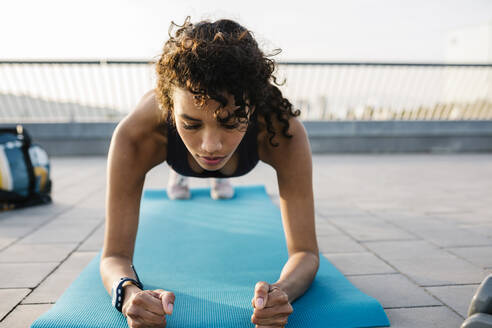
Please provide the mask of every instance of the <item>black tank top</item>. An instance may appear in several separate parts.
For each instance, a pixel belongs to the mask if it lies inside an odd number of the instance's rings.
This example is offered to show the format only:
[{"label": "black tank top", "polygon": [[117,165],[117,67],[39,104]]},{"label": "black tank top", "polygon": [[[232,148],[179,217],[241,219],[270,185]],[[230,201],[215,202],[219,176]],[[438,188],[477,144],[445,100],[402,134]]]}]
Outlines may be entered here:
[{"label": "black tank top", "polygon": [[188,160],[188,151],[174,125],[167,119],[167,138],[168,142],[167,147],[167,163],[171,166],[173,170],[182,175],[187,176],[203,178],[208,178],[212,177],[217,178],[223,178],[236,177],[244,175],[251,171],[257,164],[259,160],[257,140],[258,127],[256,121],[250,123],[244,136],[235,152],[238,154],[238,165],[236,171],[231,175],[225,175],[219,171],[212,171],[204,170],[200,173],[193,171],[189,165]]}]

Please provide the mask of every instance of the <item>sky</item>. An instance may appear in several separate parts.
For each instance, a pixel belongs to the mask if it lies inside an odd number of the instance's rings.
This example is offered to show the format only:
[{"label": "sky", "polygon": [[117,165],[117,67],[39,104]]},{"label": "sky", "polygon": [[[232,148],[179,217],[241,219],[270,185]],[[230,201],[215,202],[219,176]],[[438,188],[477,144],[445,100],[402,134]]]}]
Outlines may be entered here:
[{"label": "sky", "polygon": [[282,60],[381,61],[442,62],[445,57],[447,37],[451,31],[477,25],[492,23],[492,0],[337,0],[268,1],[250,0],[246,1],[216,0],[201,1],[197,0],[67,0],[0,0],[0,59],[150,59],[158,57],[164,43],[168,38],[168,30],[171,20],[181,24],[189,14],[193,22],[203,19],[231,18],[238,21],[253,32],[266,53],[281,47],[282,53],[275,58]]}]

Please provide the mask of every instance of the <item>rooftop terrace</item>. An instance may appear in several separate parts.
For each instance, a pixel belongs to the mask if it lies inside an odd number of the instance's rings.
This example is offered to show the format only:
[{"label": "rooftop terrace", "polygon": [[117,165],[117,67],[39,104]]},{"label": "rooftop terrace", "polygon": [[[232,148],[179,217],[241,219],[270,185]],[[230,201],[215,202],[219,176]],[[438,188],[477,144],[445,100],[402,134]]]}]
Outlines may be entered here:
[{"label": "rooftop terrace", "polygon": [[[468,305],[477,286],[492,269],[492,154],[407,154],[403,155],[314,155],[314,182],[317,230],[320,250],[352,283],[381,302],[394,328],[437,327],[459,327],[466,315]],[[53,304],[101,248],[104,230],[104,206],[106,157],[56,157],[52,159],[53,204],[9,212],[0,213],[0,328],[26,328]],[[243,177],[233,179],[234,184],[265,184],[273,201],[278,203],[278,192],[274,170],[261,163],[254,171]],[[160,165],[147,174],[145,188],[165,188],[167,181],[168,166]],[[207,186],[206,180],[191,180],[191,187]]]}]

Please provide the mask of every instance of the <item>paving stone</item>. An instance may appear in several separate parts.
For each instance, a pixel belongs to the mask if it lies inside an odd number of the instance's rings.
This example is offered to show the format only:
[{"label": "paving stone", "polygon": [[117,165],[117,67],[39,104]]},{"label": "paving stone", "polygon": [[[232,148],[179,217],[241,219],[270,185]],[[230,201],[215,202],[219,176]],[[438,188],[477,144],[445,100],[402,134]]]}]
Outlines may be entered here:
[{"label": "paving stone", "polygon": [[415,307],[441,305],[443,304],[427,293],[421,288],[413,283],[401,274],[386,274],[382,275],[373,275],[351,276],[347,277],[355,286],[365,293],[377,299],[384,308]]},{"label": "paving stone", "polygon": [[77,250],[80,251],[99,251],[102,249],[103,245],[105,228],[105,224],[103,222],[97,229],[88,239],[83,242]]},{"label": "paving stone", "polygon": [[400,208],[400,204],[395,204],[395,202],[389,201],[387,199],[379,201],[371,199],[365,201],[359,200],[355,201],[356,206],[361,209],[364,210],[371,210],[392,209],[396,209]]},{"label": "paving stone", "polygon": [[7,313],[11,311],[31,290],[29,289],[0,289],[0,321],[5,317]]},{"label": "paving stone", "polygon": [[390,263],[399,271],[405,274],[422,286],[454,285],[463,284],[471,284],[480,283],[486,275],[484,271],[477,267],[463,260],[450,255],[449,257],[433,258],[423,258],[418,260],[414,259],[399,259],[391,260]]},{"label": "paving stone", "polygon": [[0,266],[0,277],[8,277],[8,279],[0,279],[0,288],[32,288],[38,285],[40,281],[46,277],[59,263],[2,263]]},{"label": "paving stone", "polygon": [[444,303],[457,312],[463,317],[466,318],[471,300],[479,285],[464,285],[460,286],[453,286],[431,287],[426,288],[430,293],[434,295]]},{"label": "paving stone", "polygon": [[57,219],[58,221],[65,220],[65,219],[69,221],[74,220],[78,220],[82,221],[87,220],[97,220],[102,221],[105,217],[105,206],[103,201],[99,207],[77,204],[77,206],[61,214]]},{"label": "paving stone", "polygon": [[385,310],[391,323],[391,328],[414,328],[418,327],[427,328],[457,328],[463,323],[464,319],[446,307],[442,306],[436,307],[413,308],[391,309]]},{"label": "paving stone", "polygon": [[315,222],[316,228],[316,232],[317,236],[328,236],[339,235],[343,234],[341,231],[331,224],[323,220],[319,219]]},{"label": "paving stone", "polygon": [[416,237],[406,232],[401,229],[379,219],[368,216],[366,217],[359,217],[355,219],[351,217],[341,220],[332,221],[335,225],[349,234],[355,239],[360,241],[389,240],[409,240],[416,239]]},{"label": "paving stone", "polygon": [[394,224],[415,234],[423,239],[428,240],[442,247],[463,246],[492,245],[492,239],[469,230],[462,228],[454,222],[447,221],[443,219],[430,218],[415,218],[407,220],[399,220],[394,222]]},{"label": "paving stone", "polygon": [[53,215],[26,215],[21,212],[19,214],[16,209],[15,211],[6,212],[10,216],[6,216],[0,220],[0,225],[2,226],[2,230],[0,233],[3,235],[4,228],[34,228],[40,225],[45,223],[51,219],[53,219]]},{"label": "paving stone", "polygon": [[79,275],[88,264],[98,253],[96,252],[75,252],[44,281],[22,302],[22,304],[55,302]]},{"label": "paving stone", "polygon": [[50,309],[54,305],[50,304],[37,304],[33,305],[20,305],[15,308],[0,324],[0,328],[23,328],[30,327],[33,322],[44,313]]},{"label": "paving stone", "polygon": [[363,252],[368,251],[355,241],[348,237],[344,235],[331,235],[329,236],[318,236],[318,247],[320,252],[325,253],[344,253]]},{"label": "paving stone", "polygon": [[452,248],[447,249],[453,253],[480,267],[485,268],[492,268],[492,246],[484,246],[480,247],[474,247]]},{"label": "paving stone", "polygon": [[14,242],[19,238],[11,237],[4,237],[0,236],[0,250],[1,250]]},{"label": "paving stone", "polygon": [[22,208],[10,211],[5,212],[4,211],[0,217],[0,222],[4,223],[19,224],[23,225],[23,220],[30,220],[38,221],[52,218],[56,216],[60,213],[70,208],[64,204],[60,204],[56,202],[52,202],[52,203]]},{"label": "paving stone", "polygon": [[[344,207],[342,206],[330,206],[324,205],[325,202],[319,201],[315,204],[317,214],[326,218],[338,217],[359,216],[364,216],[368,214],[365,211],[355,207],[352,205],[348,205]],[[316,199],[322,199],[317,195],[316,193]]]},{"label": "paving stone", "polygon": [[465,224],[460,224],[460,227],[467,230],[480,235],[485,236],[489,238],[492,238],[492,218],[487,218],[487,222],[479,223],[472,224],[469,222]]},{"label": "paving stone", "polygon": [[418,261],[424,258],[436,258],[449,257],[449,253],[437,247],[426,241],[421,240],[407,241],[397,241],[365,242],[364,245],[386,260],[391,262],[392,260],[399,259],[409,259],[414,261]]},{"label": "paving stone", "polygon": [[36,231],[19,241],[20,244],[39,244],[46,243],[50,244],[57,243],[78,243],[85,239],[92,231],[94,229],[100,224],[101,220],[77,219],[70,220],[66,219],[55,219],[42,227],[42,228]]},{"label": "paving stone", "polygon": [[384,262],[371,253],[368,252],[364,253],[351,253],[333,254],[327,253],[323,255],[345,275],[375,274],[391,273],[395,273],[396,271]]},{"label": "paving stone", "polygon": [[0,252],[0,262],[51,262],[60,262],[64,260],[70,252],[74,250],[78,244],[71,243],[73,244],[14,244],[2,252]]}]

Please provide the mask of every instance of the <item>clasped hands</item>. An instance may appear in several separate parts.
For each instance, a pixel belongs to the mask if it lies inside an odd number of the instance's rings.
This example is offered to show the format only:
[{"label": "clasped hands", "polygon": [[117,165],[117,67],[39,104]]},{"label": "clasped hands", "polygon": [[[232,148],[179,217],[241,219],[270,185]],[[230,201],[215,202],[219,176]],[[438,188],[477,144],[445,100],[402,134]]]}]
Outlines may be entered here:
[{"label": "clasped hands", "polygon": [[[131,295],[124,304],[122,311],[130,328],[147,328],[149,327],[162,328],[166,327],[166,315],[172,315],[175,298],[174,293],[159,289],[154,290],[143,290]],[[274,328],[283,327],[287,324],[288,316],[294,311],[288,299],[288,295],[278,286],[261,281],[256,284],[254,296],[252,300],[252,305],[254,309],[251,322],[255,324],[255,328]]]}]

